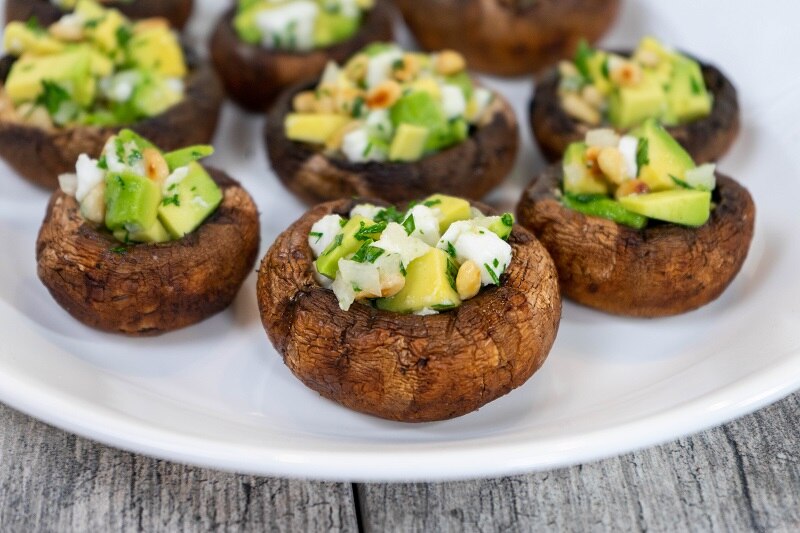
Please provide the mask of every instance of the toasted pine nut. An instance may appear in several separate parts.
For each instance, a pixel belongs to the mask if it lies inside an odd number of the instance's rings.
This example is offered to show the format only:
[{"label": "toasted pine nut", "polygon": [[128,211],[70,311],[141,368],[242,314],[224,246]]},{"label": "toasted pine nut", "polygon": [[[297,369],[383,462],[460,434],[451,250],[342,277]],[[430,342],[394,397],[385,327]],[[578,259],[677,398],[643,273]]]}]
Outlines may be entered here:
[{"label": "toasted pine nut", "polygon": [[565,112],[572,117],[585,123],[592,125],[596,125],[600,123],[601,117],[599,112],[576,94],[572,93],[567,93],[562,96],[561,101],[562,106]]},{"label": "toasted pine nut", "polygon": [[29,104],[22,104],[17,110],[23,121],[27,123],[44,129],[48,129],[53,127],[53,122],[47,110],[43,107],[28,103]]},{"label": "toasted pine nut", "polygon": [[405,54],[401,60],[402,64],[393,68],[392,74],[395,79],[402,82],[411,82],[420,70],[420,62],[417,56],[413,54]]},{"label": "toasted pine nut", "polygon": [[600,169],[605,176],[612,182],[617,184],[621,184],[627,179],[627,170],[625,161],[621,153],[617,148],[611,147],[607,147],[600,150],[597,160]]},{"label": "toasted pine nut", "polygon": [[610,71],[610,79],[615,83],[622,86],[633,86],[637,85],[641,82],[643,75],[641,68],[637,64],[630,61],[624,61]]},{"label": "toasted pine nut", "polygon": [[330,150],[337,150],[341,148],[344,136],[362,126],[363,122],[358,120],[354,120],[349,122],[343,126],[328,138],[326,142],[326,148]]},{"label": "toasted pine nut", "polygon": [[599,170],[597,159],[600,152],[600,148],[596,146],[589,146],[586,151],[585,156],[586,164],[588,168],[595,170]]},{"label": "toasted pine nut", "polygon": [[149,179],[161,183],[170,175],[168,164],[162,155],[157,149],[151,148],[145,148],[142,152],[142,154],[146,175]]},{"label": "toasted pine nut", "polygon": [[584,101],[592,107],[597,110],[601,110],[605,103],[604,98],[602,94],[594,85],[586,85],[581,92],[581,96]]},{"label": "toasted pine nut", "polygon": [[437,55],[435,68],[436,68],[437,73],[444,75],[450,75],[458,73],[466,68],[466,60],[460,53],[452,50],[443,50]]},{"label": "toasted pine nut", "polygon": [[654,68],[658,66],[660,62],[660,57],[654,52],[650,50],[641,50],[636,54],[635,58],[638,62],[647,67]]},{"label": "toasted pine nut", "polygon": [[402,88],[395,80],[386,80],[375,87],[367,94],[366,102],[370,109],[382,109],[391,107],[400,97],[402,93]]},{"label": "toasted pine nut", "polygon": [[299,113],[311,113],[315,111],[317,106],[317,99],[315,93],[312,91],[303,91],[295,95],[292,100],[292,104],[295,111]]},{"label": "toasted pine nut", "polygon": [[618,199],[622,197],[637,194],[645,194],[650,192],[649,186],[642,180],[638,179],[634,179],[623,182],[617,189],[614,196]]},{"label": "toasted pine nut", "polygon": [[560,76],[565,78],[570,77],[575,77],[579,75],[579,72],[573,63],[569,61],[565,61],[561,60],[558,65],[558,69]]},{"label": "toasted pine nut", "polygon": [[79,25],[60,21],[51,25],[48,30],[51,35],[56,38],[63,41],[74,42],[80,41],[83,39],[84,31],[83,27]]},{"label": "toasted pine nut", "polygon": [[134,33],[138,33],[146,31],[153,29],[170,29],[170,25],[168,20],[163,17],[150,17],[152,18],[142,19],[135,23],[133,30],[134,30]]},{"label": "toasted pine nut", "polygon": [[396,273],[386,277],[386,278],[381,281],[381,297],[390,297],[395,295],[401,291],[405,284],[405,278],[401,273]]},{"label": "toasted pine nut", "polygon": [[349,60],[345,66],[344,71],[345,75],[352,81],[361,81],[366,75],[369,62],[369,57],[365,54],[358,54]]},{"label": "toasted pine nut", "polygon": [[459,296],[462,300],[466,300],[472,298],[479,292],[481,285],[481,280],[480,269],[475,262],[469,260],[462,264],[458,272],[456,280],[456,286]]},{"label": "toasted pine nut", "polygon": [[349,114],[353,109],[355,100],[359,97],[363,97],[363,91],[352,87],[340,87],[335,92],[333,98],[335,112],[345,113]]}]

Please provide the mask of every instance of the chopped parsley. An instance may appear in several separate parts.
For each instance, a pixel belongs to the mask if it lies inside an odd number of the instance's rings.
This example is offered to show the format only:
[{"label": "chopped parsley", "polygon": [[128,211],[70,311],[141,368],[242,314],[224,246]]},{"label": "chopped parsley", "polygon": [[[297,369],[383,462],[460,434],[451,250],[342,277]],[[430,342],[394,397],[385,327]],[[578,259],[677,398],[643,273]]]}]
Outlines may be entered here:
[{"label": "chopped parsley", "polygon": [[636,158],[637,168],[640,169],[645,166],[649,164],[649,143],[647,138],[640,138],[638,142],[636,154]]},{"label": "chopped parsley", "polygon": [[403,213],[397,210],[395,206],[389,206],[378,213],[374,218],[374,222],[395,222],[400,223],[404,217]]},{"label": "chopped parsley", "polygon": [[69,92],[57,83],[46,80],[41,80],[42,92],[37,98],[35,103],[46,108],[50,115],[55,115],[64,103],[70,101],[71,98]]},{"label": "chopped parsley", "polygon": [[108,170],[107,156],[104,153],[98,160],[97,166],[101,169],[106,170]]},{"label": "chopped parsley", "polygon": [[359,229],[355,234],[356,240],[364,240],[371,239],[371,235],[376,234],[380,234],[385,230],[387,226],[387,222],[380,222],[367,227],[365,223],[361,222]]},{"label": "chopped parsley", "polygon": [[402,225],[406,231],[407,234],[410,235],[414,232],[416,228],[413,214],[411,214],[403,221]]},{"label": "chopped parsley", "polygon": [[323,234],[324,233],[318,232],[310,232],[309,235],[310,237],[314,237],[316,238],[315,243],[318,243],[321,238],[322,238]]},{"label": "chopped parsley", "polygon": [[45,28],[41,24],[36,16],[31,16],[25,23],[25,28],[37,34],[42,34],[46,32]]},{"label": "chopped parsley", "polygon": [[164,198],[162,202],[162,206],[175,205],[176,207],[180,207],[180,201],[179,196],[176,192],[176,194]]},{"label": "chopped parsley", "polygon": [[351,115],[356,118],[362,115],[365,103],[365,99],[361,96],[357,96],[354,100],[352,106]]},{"label": "chopped parsley", "polygon": [[682,180],[671,174],[669,174],[670,177],[675,184],[684,189],[693,189],[693,188],[690,184],[683,180]]},{"label": "chopped parsley", "polygon": [[505,226],[512,227],[514,223],[514,218],[512,214],[510,213],[504,213],[501,217],[501,221]]},{"label": "chopped parsley", "polygon": [[[499,286],[499,278],[496,272],[492,269],[490,265],[486,263],[484,263],[484,267],[494,283]],[[497,260],[495,260],[495,263],[497,263]]]},{"label": "chopped parsley", "polygon": [[447,242],[447,247],[446,251],[451,257],[455,258],[457,254],[452,242],[448,241]]},{"label": "chopped parsley", "polygon": [[133,36],[133,31],[128,27],[122,24],[116,31],[116,38],[120,48],[126,48],[126,47]]},{"label": "chopped parsley", "polygon": [[458,267],[454,261],[448,259],[447,264],[446,274],[448,281],[450,285],[453,290],[457,291],[456,284],[456,280],[458,273]]},{"label": "chopped parsley", "polygon": [[352,260],[361,263],[374,263],[385,251],[382,249],[371,245],[372,241],[367,241],[361,246],[357,252],[353,255]]},{"label": "chopped parsley", "polygon": [[427,207],[432,207],[436,205],[440,204],[443,202],[439,199],[434,199],[436,200],[430,200],[423,202],[423,205]]},{"label": "chopped parsley", "polygon": [[119,246],[112,248],[109,250],[113,253],[120,255],[126,254],[128,250],[126,246]]},{"label": "chopped parsley", "polygon": [[137,149],[133,149],[128,155],[128,165],[131,166],[135,165],[137,162],[142,160],[143,158],[142,153]]},{"label": "chopped parsley", "polygon": [[333,241],[323,253],[322,255],[329,255],[331,252],[342,244],[344,235],[340,233],[335,236]]}]

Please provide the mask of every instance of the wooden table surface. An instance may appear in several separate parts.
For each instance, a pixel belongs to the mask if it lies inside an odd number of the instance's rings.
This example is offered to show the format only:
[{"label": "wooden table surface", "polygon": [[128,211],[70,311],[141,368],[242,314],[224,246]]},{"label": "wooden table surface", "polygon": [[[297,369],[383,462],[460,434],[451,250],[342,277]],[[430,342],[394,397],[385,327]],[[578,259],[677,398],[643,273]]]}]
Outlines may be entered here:
[{"label": "wooden table surface", "polygon": [[547,472],[488,480],[441,483],[375,484],[326,483],[236,475],[160,461],[106,447],[53,428],[0,404],[0,531],[363,531],[507,531],[512,530],[605,531],[800,531],[800,392],[770,407],[719,428],[658,447],[591,464]]}]

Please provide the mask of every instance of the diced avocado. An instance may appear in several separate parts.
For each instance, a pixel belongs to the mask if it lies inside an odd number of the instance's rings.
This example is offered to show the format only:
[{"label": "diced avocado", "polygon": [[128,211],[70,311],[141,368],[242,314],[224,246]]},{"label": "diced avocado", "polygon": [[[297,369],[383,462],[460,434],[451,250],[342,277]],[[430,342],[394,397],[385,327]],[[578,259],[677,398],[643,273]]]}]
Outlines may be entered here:
[{"label": "diced avocado", "polygon": [[261,40],[261,32],[256,23],[256,16],[261,10],[269,7],[269,2],[262,0],[249,1],[246,5],[240,2],[239,10],[233,21],[233,26],[239,37],[245,42],[252,44],[258,44]]},{"label": "diced avocado", "polygon": [[158,218],[173,239],[179,239],[195,230],[211,214],[215,211],[222,201],[223,197],[222,191],[203,167],[195,162],[191,162],[189,166],[189,171],[186,177],[176,184],[168,186],[163,199],[158,207]]},{"label": "diced avocado", "polygon": [[507,240],[513,228],[514,218],[511,213],[505,213],[501,216],[496,216],[486,217],[487,226],[486,227],[502,239]]},{"label": "diced avocado", "polygon": [[689,59],[681,59],[675,62],[672,78],[666,95],[670,116],[674,118],[677,123],[684,123],[710,115],[712,105],[712,98],[706,88],[701,69],[698,63]]},{"label": "diced avocado", "polygon": [[6,52],[13,55],[20,56],[24,53],[31,53],[37,55],[44,55],[57,53],[63,51],[65,45],[61,42],[49,36],[46,32],[39,28],[33,28],[24,23],[16,21],[11,21],[5,28],[3,39],[3,45]]},{"label": "diced avocado", "polygon": [[130,232],[124,229],[117,230],[113,232],[115,238],[121,242],[159,243],[171,241],[169,234],[161,223],[157,220],[152,226],[145,230]]},{"label": "diced avocado", "polygon": [[100,78],[110,76],[114,70],[114,62],[108,57],[97,50],[98,49],[90,48],[90,70],[93,75]]},{"label": "diced avocado", "polygon": [[113,231],[124,229],[130,232],[137,232],[150,227],[156,222],[158,208],[161,200],[161,193],[158,186],[154,181],[130,172],[108,174],[105,179],[106,226]]},{"label": "diced avocado", "polygon": [[429,133],[425,147],[425,151],[436,151],[453,143],[453,131],[438,101],[428,92],[420,91],[413,91],[400,98],[390,110],[390,116],[395,128],[403,124],[409,124],[427,128]]},{"label": "diced avocado", "polygon": [[651,191],[659,191],[677,188],[673,178],[685,181],[685,171],[696,167],[691,157],[669,133],[656,120],[652,119],[646,121],[631,134],[640,139],[637,160],[639,164],[639,177],[647,184]]},{"label": "diced avocado", "polygon": [[641,40],[634,54],[635,57],[643,52],[647,52],[655,54],[662,62],[670,63],[674,61],[677,55],[674,51],[667,49],[662,43],[652,36],[644,36]]},{"label": "diced avocado", "polygon": [[655,79],[645,76],[641,83],[632,87],[615,87],[609,96],[608,105],[608,114],[610,123],[618,128],[629,128],[635,126],[648,118],[661,116],[665,107],[665,93],[662,85]]},{"label": "diced avocado", "polygon": [[207,145],[196,145],[163,154],[168,165],[170,170],[173,171],[177,168],[185,166],[190,163],[209,156],[213,154],[214,150],[213,146]]},{"label": "diced avocado", "polygon": [[344,115],[337,114],[317,113],[291,113],[286,116],[285,123],[285,135],[291,140],[310,143],[323,144],[336,132],[352,119]]},{"label": "diced avocado", "polygon": [[186,75],[187,70],[182,49],[174,33],[167,26],[153,26],[134,34],[127,46],[128,54],[132,62],[144,69],[155,71],[165,76],[180,78]]},{"label": "diced avocado", "polygon": [[563,171],[564,173],[563,184],[564,191],[573,194],[606,194],[608,191],[608,187],[605,181],[601,178],[593,174],[586,164],[586,160],[585,156],[587,149],[586,143],[582,142],[577,142],[569,145],[563,157]]},{"label": "diced avocado", "polygon": [[441,100],[442,97],[440,85],[432,78],[422,78],[412,82],[411,87],[412,91],[417,92],[427,92],[437,101]]},{"label": "diced avocado", "polygon": [[351,218],[342,228],[333,241],[322,253],[315,262],[318,272],[332,279],[335,278],[338,267],[338,263],[340,259],[348,255],[356,252],[361,246],[365,239],[356,237],[364,237],[368,238],[368,236],[357,235],[363,229],[374,225],[373,221],[360,215],[356,215]]},{"label": "diced avocado", "polygon": [[90,72],[90,56],[88,48],[78,48],[64,52],[46,56],[26,56],[21,58],[14,63],[7,79],[5,87],[8,95],[15,103],[35,100],[44,90],[43,80],[56,83],[68,92],[73,100],[80,105],[88,105],[93,101],[95,94],[95,84]]},{"label": "diced avocado", "polygon": [[424,127],[407,124],[400,124],[396,131],[389,150],[389,159],[392,161],[415,161],[420,159],[424,152],[425,146],[428,136],[428,129]]},{"label": "diced avocado", "polygon": [[120,131],[117,135],[117,137],[123,146],[124,145],[132,141],[140,151],[146,148],[152,148],[155,146],[149,140],[141,136],[131,129],[125,128]]},{"label": "diced avocado", "polygon": [[647,217],[633,212],[625,208],[621,203],[601,195],[579,195],[565,194],[562,199],[565,206],[569,208],[584,214],[608,219],[620,224],[628,226],[639,230],[647,225]]},{"label": "diced avocado", "polygon": [[438,217],[440,234],[444,234],[445,232],[453,222],[470,219],[472,216],[470,203],[465,199],[439,194],[434,194],[424,200],[423,204],[427,206],[438,210]]},{"label": "diced avocado", "polygon": [[143,72],[141,81],[136,87],[130,102],[142,114],[146,116],[152,117],[160,114],[183,100],[183,92],[179,89],[175,87],[165,78],[157,74],[147,73]]},{"label": "diced avocado", "polygon": [[456,74],[446,76],[444,81],[448,84],[457,86],[461,89],[465,99],[467,102],[471,99],[473,92],[473,83],[469,74],[465,71],[461,71]]},{"label": "diced avocado", "polygon": [[613,87],[608,75],[607,63],[609,55],[605,52],[597,49],[587,60],[587,67],[593,84],[603,95],[607,95],[611,92]]},{"label": "diced avocado", "polygon": [[316,19],[314,30],[314,45],[318,47],[326,47],[345,40],[349,38],[357,32],[361,20],[357,17],[350,17],[337,13],[330,12],[323,8],[319,12]]},{"label": "diced avocado", "polygon": [[408,313],[420,311],[426,308],[437,310],[445,310],[458,306],[461,302],[455,287],[455,279],[458,272],[457,266],[446,252],[437,248],[431,248],[426,254],[412,261],[407,268],[406,281],[402,290],[393,297],[375,300],[377,307],[383,310],[401,313]]},{"label": "diced avocado", "polygon": [[[114,9],[105,10],[101,8],[101,13],[93,15],[88,14],[84,16],[85,20],[97,21],[96,23],[89,27],[87,31],[91,39],[101,51],[111,56],[115,56],[124,46],[127,39],[130,38],[130,31],[127,26],[126,20],[120,12]],[[93,4],[93,2],[79,2],[75,12],[79,12],[83,5]],[[87,8],[86,11],[94,11]]]},{"label": "diced avocado", "polygon": [[694,227],[703,225],[709,218],[710,214],[711,195],[709,191],[682,189],[673,190],[637,195],[626,196],[619,199],[620,204],[628,210],[653,219]]}]

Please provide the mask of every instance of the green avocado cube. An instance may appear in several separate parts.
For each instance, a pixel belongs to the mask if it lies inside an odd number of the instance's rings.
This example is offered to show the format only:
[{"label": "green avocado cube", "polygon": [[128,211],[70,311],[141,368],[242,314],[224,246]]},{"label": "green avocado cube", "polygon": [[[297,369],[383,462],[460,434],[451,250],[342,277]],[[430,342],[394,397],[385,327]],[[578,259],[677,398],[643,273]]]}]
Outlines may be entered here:
[{"label": "green avocado cube", "polygon": [[116,135],[120,142],[124,145],[130,142],[134,143],[140,151],[146,148],[155,148],[152,142],[132,130],[125,128]]},{"label": "green avocado cube", "polygon": [[313,40],[316,47],[326,47],[339,42],[346,40],[356,33],[360,25],[360,18],[345,16],[339,13],[333,13],[321,8],[318,14],[315,23]]},{"label": "green avocado cube", "polygon": [[159,243],[171,241],[171,237],[161,223],[157,220],[154,224],[145,230],[130,232],[124,229],[117,230],[113,232],[114,236],[121,242],[126,243],[130,242],[151,243]]},{"label": "green avocado cube", "polygon": [[91,56],[88,47],[80,47],[60,53],[43,56],[25,56],[16,61],[12,67],[5,84],[5,88],[8,95],[14,103],[34,101],[45,91],[45,82],[51,82],[56,84],[67,93],[78,105],[87,106],[94,101],[96,86],[94,79],[91,75]]},{"label": "green avocado cube", "polygon": [[613,126],[624,129],[632,127],[651,117],[659,117],[664,113],[666,97],[663,86],[654,78],[645,76],[641,83],[632,87],[617,87],[611,92],[608,102],[608,112],[609,120]]},{"label": "green avocado cube", "polygon": [[444,234],[445,232],[453,222],[470,219],[472,216],[470,203],[465,199],[439,194],[435,194],[430,196],[423,201],[423,205],[433,208],[438,210],[438,217],[440,234]]},{"label": "green avocado cube", "polygon": [[676,123],[684,123],[710,115],[713,100],[706,87],[700,66],[697,62],[686,58],[681,58],[675,62],[672,79],[666,95],[670,116],[674,118]]},{"label": "green avocado cube", "polygon": [[639,164],[639,177],[647,184],[651,191],[659,191],[677,188],[674,178],[685,182],[685,172],[696,167],[691,157],[677,141],[654,118],[646,121],[631,134],[640,139],[637,160]]},{"label": "green avocado cube", "polygon": [[378,234],[365,234],[364,230],[376,224],[373,221],[360,215],[356,215],[351,218],[342,228],[340,232],[335,236],[334,240],[322,253],[316,260],[315,264],[318,272],[323,275],[329,278],[334,279],[336,275],[339,260],[357,251],[367,239],[377,238]]},{"label": "green avocado cube", "polygon": [[216,210],[223,200],[223,194],[219,187],[204,168],[193,161],[189,166],[188,174],[180,181],[168,186],[158,208],[158,218],[173,239],[179,239],[192,232],[200,226],[204,220]]},{"label": "green avocado cube", "polygon": [[501,216],[496,216],[486,217],[487,224],[487,228],[503,240],[507,240],[510,235],[513,228],[514,218],[511,213],[505,213]]},{"label": "green avocado cube", "polygon": [[628,210],[653,219],[694,227],[701,226],[710,218],[711,192],[706,191],[683,189],[671,190],[645,194],[625,196],[619,199],[619,203]]},{"label": "green avocado cube", "polygon": [[158,115],[162,113],[179,102],[183,99],[183,93],[168,82],[168,80],[162,76],[144,71],[142,71],[142,77],[133,94],[131,101],[135,108],[144,115],[150,117]]},{"label": "green avocado cube", "polygon": [[422,127],[428,129],[428,136],[425,143],[425,151],[436,151],[452,144],[455,137],[453,128],[447,119],[439,102],[429,92],[418,90],[409,93],[401,97],[390,110],[390,116],[394,127],[398,129],[401,124],[408,124]]},{"label": "green avocado cube", "polygon": [[383,310],[401,313],[410,313],[420,311],[427,308],[439,311],[450,309],[458,306],[461,302],[455,286],[455,280],[458,272],[458,268],[449,255],[444,251],[438,248],[431,248],[426,254],[414,260],[408,265],[406,275],[404,288],[394,296],[376,300],[377,307]]},{"label": "green avocado cube", "polygon": [[138,232],[149,228],[156,222],[158,209],[161,198],[161,193],[157,184],[148,178],[129,172],[109,173],[105,179],[105,198],[106,212],[105,219],[106,227],[112,231],[123,229],[131,233]]},{"label": "green avocado cube", "polygon": [[213,154],[214,150],[213,146],[207,145],[195,145],[163,154],[164,158],[172,172],[177,168],[182,167]]},{"label": "green avocado cube", "polygon": [[607,219],[622,225],[628,226],[637,229],[643,229],[647,224],[647,217],[631,211],[627,209],[619,202],[601,195],[579,195],[565,194],[562,199],[563,204],[567,207],[575,211],[588,215]]},{"label": "green avocado cube", "polygon": [[563,159],[563,188],[565,192],[576,194],[606,194],[608,191],[608,187],[603,179],[593,174],[587,166],[586,159],[587,144],[583,142],[576,142],[570,144],[564,154]]}]

